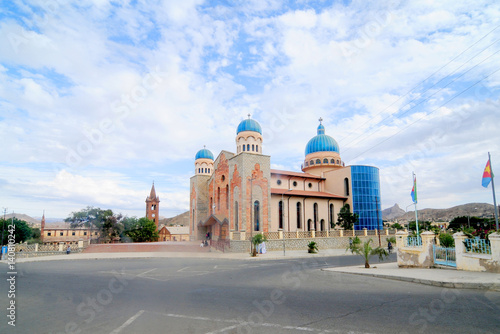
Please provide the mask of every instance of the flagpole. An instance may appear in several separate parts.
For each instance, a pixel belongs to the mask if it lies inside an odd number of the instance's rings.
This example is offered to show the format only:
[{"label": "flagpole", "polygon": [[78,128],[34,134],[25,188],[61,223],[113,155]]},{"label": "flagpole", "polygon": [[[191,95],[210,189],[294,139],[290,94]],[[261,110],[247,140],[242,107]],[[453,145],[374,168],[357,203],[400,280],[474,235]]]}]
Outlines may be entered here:
[{"label": "flagpole", "polygon": [[498,212],[498,207],[497,209],[494,182],[494,178],[493,169],[491,165],[491,159],[490,152],[488,152],[489,162],[491,173],[491,180],[493,196],[494,206],[495,221],[496,225],[496,230],[499,231]]},{"label": "flagpole", "polygon": [[414,184],[415,190],[414,188],[415,194],[415,201],[414,203],[415,207],[416,225],[416,230],[417,238],[419,235],[418,216],[417,206],[418,198],[416,182],[415,178],[417,177],[413,171],[413,178]]}]

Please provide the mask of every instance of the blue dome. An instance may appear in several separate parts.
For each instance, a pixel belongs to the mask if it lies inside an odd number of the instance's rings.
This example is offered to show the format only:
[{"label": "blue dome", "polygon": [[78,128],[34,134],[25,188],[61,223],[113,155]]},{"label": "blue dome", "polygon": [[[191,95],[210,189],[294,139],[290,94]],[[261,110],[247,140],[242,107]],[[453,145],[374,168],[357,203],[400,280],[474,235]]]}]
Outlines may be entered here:
[{"label": "blue dome", "polygon": [[321,123],[317,129],[317,135],[310,140],[307,145],[305,151],[305,156],[311,153],[327,151],[328,152],[335,152],[339,153],[339,147],[337,142],[331,137],[325,134],[325,128]]},{"label": "blue dome", "polygon": [[212,152],[205,148],[198,151],[195,157],[195,160],[200,159],[209,159],[214,160],[214,156],[213,156]]},{"label": "blue dome", "polygon": [[262,130],[260,124],[254,120],[249,118],[250,119],[243,120],[238,126],[237,130],[237,134],[238,134],[243,131],[252,131],[260,133],[262,136]]}]

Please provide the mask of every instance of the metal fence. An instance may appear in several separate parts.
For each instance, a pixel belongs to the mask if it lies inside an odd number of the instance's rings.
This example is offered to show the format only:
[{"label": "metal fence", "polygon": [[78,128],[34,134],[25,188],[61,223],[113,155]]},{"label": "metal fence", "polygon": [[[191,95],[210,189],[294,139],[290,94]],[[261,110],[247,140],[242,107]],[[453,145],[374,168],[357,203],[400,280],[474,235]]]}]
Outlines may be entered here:
[{"label": "metal fence", "polygon": [[409,247],[421,247],[422,245],[422,240],[420,236],[416,236],[418,237],[407,237],[406,240],[406,246]]},{"label": "metal fence", "polygon": [[491,254],[491,246],[488,240],[482,239],[466,239],[464,242],[465,247],[467,253],[486,254]]}]

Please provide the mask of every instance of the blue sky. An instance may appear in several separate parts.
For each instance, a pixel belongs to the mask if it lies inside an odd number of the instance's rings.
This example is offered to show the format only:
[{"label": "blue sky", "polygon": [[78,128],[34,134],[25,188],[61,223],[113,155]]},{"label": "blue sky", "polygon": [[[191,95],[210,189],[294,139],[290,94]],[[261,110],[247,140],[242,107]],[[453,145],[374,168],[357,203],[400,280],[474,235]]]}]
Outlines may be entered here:
[{"label": "blue sky", "polygon": [[194,155],[205,145],[216,155],[222,150],[235,151],[235,127],[249,113],[261,124],[264,134],[264,153],[270,155],[273,168],[299,171],[307,141],[315,135],[319,117],[323,118],[327,133],[338,141],[342,158],[348,164],[366,164],[380,167],[383,208],[397,203],[404,208],[411,203],[412,170],[418,175],[420,208],[443,208],[470,202],[492,202],[490,189],[481,188],[481,176],[490,151],[494,171],[500,167],[500,4],[495,1],[303,1],[288,2],[264,0],[230,2],[190,1],[54,1],[4,1],[0,3],[0,129],[2,136],[0,168],[0,207],[34,216],[63,217],[89,205],[137,216],[145,215],[145,199],[154,180],[160,199],[161,216],[169,217],[188,210],[189,178],[194,174]]}]

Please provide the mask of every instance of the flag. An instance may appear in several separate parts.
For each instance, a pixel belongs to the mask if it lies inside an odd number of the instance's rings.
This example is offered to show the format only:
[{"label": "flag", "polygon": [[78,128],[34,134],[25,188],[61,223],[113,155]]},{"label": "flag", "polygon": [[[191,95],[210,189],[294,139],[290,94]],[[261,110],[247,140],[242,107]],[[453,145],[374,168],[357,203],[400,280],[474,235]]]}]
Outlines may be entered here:
[{"label": "flag", "polygon": [[417,203],[417,190],[416,179],[416,175],[414,178],[414,182],[413,187],[411,192],[411,196],[413,201],[413,203]]},{"label": "flag", "polygon": [[490,160],[488,160],[483,173],[482,182],[482,186],[486,188],[487,188],[492,179],[493,175],[492,171],[491,170]]}]

